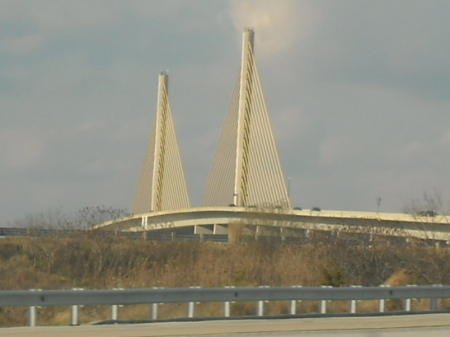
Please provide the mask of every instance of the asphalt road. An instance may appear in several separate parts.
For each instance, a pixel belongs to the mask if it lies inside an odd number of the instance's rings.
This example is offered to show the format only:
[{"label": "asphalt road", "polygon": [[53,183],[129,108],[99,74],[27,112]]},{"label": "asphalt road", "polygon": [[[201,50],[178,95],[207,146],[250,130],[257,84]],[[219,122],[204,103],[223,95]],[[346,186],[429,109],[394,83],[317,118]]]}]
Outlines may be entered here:
[{"label": "asphalt road", "polygon": [[70,327],[34,327],[4,328],[0,329],[0,336],[5,337],[29,337],[54,337],[58,336],[70,337],[74,336],[91,337],[128,337],[173,336],[247,336],[272,337],[277,336],[326,337],[331,336],[394,337],[417,337],[421,336],[433,337],[450,336],[450,314],[428,314],[422,315],[363,317],[351,317],[284,319],[216,321],[189,322],[153,323],[147,324],[93,325]]}]

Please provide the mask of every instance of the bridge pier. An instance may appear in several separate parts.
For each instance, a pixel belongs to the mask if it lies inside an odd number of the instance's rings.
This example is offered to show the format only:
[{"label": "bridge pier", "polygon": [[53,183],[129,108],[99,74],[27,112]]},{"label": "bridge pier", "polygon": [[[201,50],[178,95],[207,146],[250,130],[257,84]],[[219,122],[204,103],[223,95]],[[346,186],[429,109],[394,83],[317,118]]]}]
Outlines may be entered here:
[{"label": "bridge pier", "polygon": [[305,238],[309,235],[308,234],[306,229],[298,228],[290,228],[284,227],[282,228],[281,229],[281,235],[284,237],[300,237]]},{"label": "bridge pier", "polygon": [[282,228],[280,227],[272,227],[261,225],[257,225],[256,227],[256,231],[255,235],[258,236],[281,236],[282,230]]},{"label": "bridge pier", "polygon": [[242,231],[242,235],[245,236],[256,236],[257,234],[257,226],[255,225],[247,225],[243,227]]},{"label": "bridge pier", "polygon": [[218,235],[228,235],[229,233],[228,225],[224,224],[214,224],[213,234]]},{"label": "bridge pier", "polygon": [[214,225],[195,225],[194,228],[194,234],[214,234]]}]

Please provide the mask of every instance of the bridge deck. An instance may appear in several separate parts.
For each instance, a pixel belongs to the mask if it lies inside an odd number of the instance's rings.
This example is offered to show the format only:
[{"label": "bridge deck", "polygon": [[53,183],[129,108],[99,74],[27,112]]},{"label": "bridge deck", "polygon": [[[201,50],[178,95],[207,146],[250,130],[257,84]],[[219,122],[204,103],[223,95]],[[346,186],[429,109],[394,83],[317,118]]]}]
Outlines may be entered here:
[{"label": "bridge deck", "polygon": [[92,230],[99,230],[134,231],[138,232],[147,231],[179,229],[189,227],[204,229],[212,234],[228,234],[229,224],[240,224],[244,226],[259,228],[316,230],[346,232],[363,232],[393,236],[414,237],[424,239],[433,239],[449,241],[450,237],[450,217],[437,215],[433,217],[398,213],[357,212],[325,210],[321,211],[280,209],[264,209],[233,207],[200,207],[171,211],[155,212],[136,215],[107,222],[92,227]]}]

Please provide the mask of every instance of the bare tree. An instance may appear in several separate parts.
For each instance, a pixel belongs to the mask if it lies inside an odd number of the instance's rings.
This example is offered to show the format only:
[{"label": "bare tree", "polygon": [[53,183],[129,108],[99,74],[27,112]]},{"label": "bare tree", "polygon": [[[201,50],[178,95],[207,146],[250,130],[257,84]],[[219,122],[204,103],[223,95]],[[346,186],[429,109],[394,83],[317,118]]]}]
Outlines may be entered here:
[{"label": "bare tree", "polygon": [[414,198],[404,204],[403,208],[403,212],[410,214],[414,217],[434,217],[438,215],[444,215],[448,213],[449,207],[446,203],[443,198],[442,192],[435,188],[430,192],[424,190],[422,197],[418,198]]}]

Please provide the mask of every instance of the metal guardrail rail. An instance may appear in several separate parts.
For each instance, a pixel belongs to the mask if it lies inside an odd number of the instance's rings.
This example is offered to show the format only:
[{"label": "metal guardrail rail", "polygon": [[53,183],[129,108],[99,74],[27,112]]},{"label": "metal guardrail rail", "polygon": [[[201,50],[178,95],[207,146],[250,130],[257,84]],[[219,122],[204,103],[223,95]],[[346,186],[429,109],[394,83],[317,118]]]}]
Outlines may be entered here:
[{"label": "metal guardrail rail", "polygon": [[113,321],[118,319],[118,305],[150,304],[152,312],[151,319],[158,319],[158,304],[171,303],[187,303],[188,307],[187,313],[189,318],[194,318],[195,303],[204,302],[224,302],[224,317],[230,317],[231,303],[241,301],[252,301],[257,302],[256,316],[264,316],[264,303],[271,301],[291,301],[290,314],[296,315],[296,301],[320,301],[319,312],[323,314],[327,313],[327,302],[331,301],[346,300],[350,301],[349,313],[356,313],[356,301],[365,300],[379,300],[378,312],[385,312],[385,300],[405,300],[404,311],[411,311],[411,299],[430,298],[430,311],[438,311],[438,299],[450,298],[450,286],[413,286],[391,287],[386,286],[374,287],[295,287],[265,287],[243,288],[230,287],[220,288],[202,288],[198,287],[184,288],[175,288],[91,290],[76,289],[70,290],[58,290],[0,291],[0,307],[19,306],[29,306],[29,326],[36,326],[36,308],[46,306],[71,306],[71,325],[78,325],[78,314],[79,306],[94,305],[111,305],[111,317]]}]

